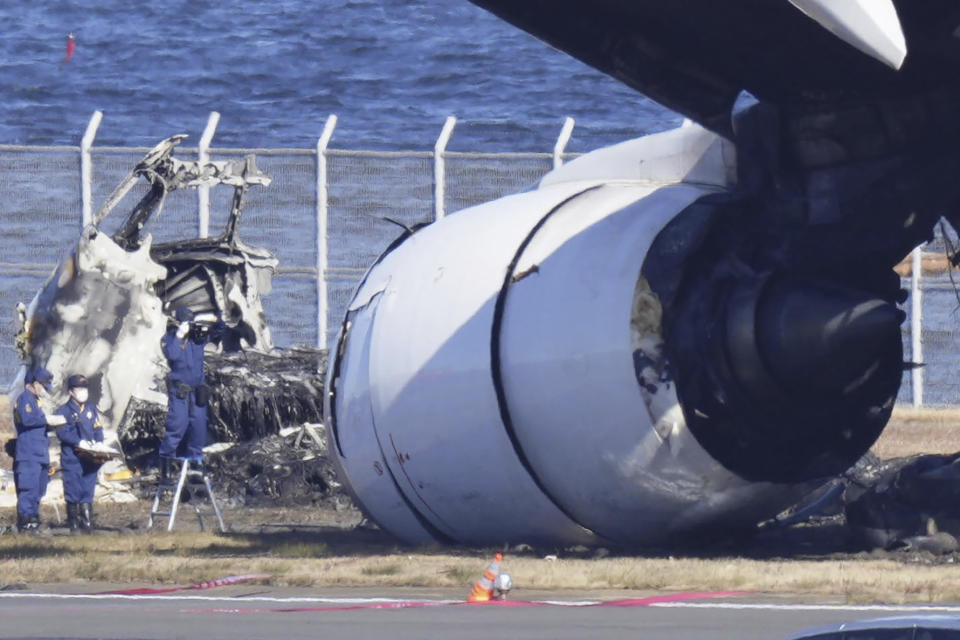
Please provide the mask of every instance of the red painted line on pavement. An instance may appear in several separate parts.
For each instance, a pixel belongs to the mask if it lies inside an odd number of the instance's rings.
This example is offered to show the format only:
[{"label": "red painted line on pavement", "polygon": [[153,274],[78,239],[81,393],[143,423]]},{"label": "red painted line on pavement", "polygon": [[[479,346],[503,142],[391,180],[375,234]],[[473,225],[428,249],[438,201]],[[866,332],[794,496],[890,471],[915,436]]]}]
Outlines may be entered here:
[{"label": "red painted line on pavement", "polygon": [[214,608],[187,610],[188,613],[230,613],[245,614],[268,613],[295,613],[385,609],[391,610],[445,606],[490,606],[513,607],[572,606],[597,607],[644,607],[662,603],[677,602],[721,597],[746,593],[742,591],[715,591],[713,592],[685,592],[632,599],[628,599],[571,605],[565,605],[555,602],[500,600],[494,600],[483,602],[405,601],[307,607],[285,608]]}]

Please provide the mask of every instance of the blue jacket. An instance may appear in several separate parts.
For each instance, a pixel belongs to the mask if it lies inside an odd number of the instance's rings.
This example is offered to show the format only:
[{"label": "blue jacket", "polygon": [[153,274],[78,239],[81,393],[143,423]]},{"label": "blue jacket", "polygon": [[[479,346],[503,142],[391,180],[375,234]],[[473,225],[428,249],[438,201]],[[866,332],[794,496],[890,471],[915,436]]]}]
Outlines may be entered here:
[{"label": "blue jacket", "polygon": [[15,423],[17,434],[15,457],[16,462],[28,461],[49,464],[49,439],[47,433],[47,418],[40,406],[37,396],[32,391],[27,389],[20,394],[16,401]]},{"label": "blue jacket", "polygon": [[67,423],[57,429],[57,435],[61,443],[61,464],[64,469],[72,467],[78,468],[82,466],[76,454],[74,447],[82,440],[87,440],[100,442],[104,441],[103,430],[98,421],[98,411],[95,405],[89,401],[82,406],[71,397],[68,402],[61,406],[56,412],[66,418]]},{"label": "blue jacket", "polygon": [[170,367],[169,382],[182,382],[194,387],[204,384],[204,346],[211,341],[219,339],[225,326],[221,319],[212,328],[202,341],[198,342],[193,339],[190,334],[181,339],[176,336],[177,327],[170,327],[161,340],[161,347]]}]

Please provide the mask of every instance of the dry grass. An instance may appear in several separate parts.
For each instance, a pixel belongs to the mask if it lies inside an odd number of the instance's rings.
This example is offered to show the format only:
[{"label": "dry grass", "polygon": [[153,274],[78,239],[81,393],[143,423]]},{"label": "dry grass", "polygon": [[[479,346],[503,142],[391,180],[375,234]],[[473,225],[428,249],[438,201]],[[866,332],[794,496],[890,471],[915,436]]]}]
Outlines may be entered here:
[{"label": "dry grass", "polygon": [[[353,586],[369,587],[412,586],[469,589],[493,554],[489,551],[451,552],[448,548],[404,551],[379,537],[368,543],[362,532],[314,533],[308,530],[297,533],[263,533],[247,535],[188,532],[170,534],[135,531],[111,535],[46,537],[0,536],[0,582],[53,583],[106,582],[136,584],[191,584],[229,575],[255,572],[270,574],[264,581],[270,585],[308,587]],[[836,597],[853,602],[939,602],[960,600],[960,574],[953,565],[908,564],[888,558],[768,560],[737,558],[610,557],[594,559],[560,558],[554,561],[530,554],[507,554],[504,566],[518,586],[517,598],[526,590],[737,590]],[[947,453],[960,450],[960,409],[922,410],[898,409],[873,451],[884,458],[927,452]],[[9,430],[7,399],[0,397],[0,440]],[[139,521],[146,506],[132,506],[131,519]],[[302,509],[304,521],[315,520],[310,509]]]},{"label": "dry grass", "polygon": [[[324,544],[312,544],[309,539],[285,546],[282,541],[276,546],[262,536],[224,536],[197,533],[75,537],[51,539],[0,537],[0,573],[6,582],[24,581],[28,583],[95,582],[189,584],[235,574],[270,573],[262,582],[277,586],[320,587],[343,586],[380,587],[436,587],[468,590],[490,559],[491,552],[457,553],[439,552],[333,555]],[[736,558],[709,559],[624,557],[596,559],[545,559],[507,554],[503,566],[522,590],[619,590],[656,591],[728,589],[772,593],[835,596],[851,602],[939,602],[960,600],[960,575],[954,566],[913,566],[889,560],[762,561]]]}]

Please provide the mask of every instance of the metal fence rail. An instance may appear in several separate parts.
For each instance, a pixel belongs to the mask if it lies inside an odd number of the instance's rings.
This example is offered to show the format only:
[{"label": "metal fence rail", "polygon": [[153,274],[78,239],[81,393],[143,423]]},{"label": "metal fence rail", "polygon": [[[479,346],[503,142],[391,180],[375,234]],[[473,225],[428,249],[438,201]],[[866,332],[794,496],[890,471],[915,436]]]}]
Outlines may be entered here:
[{"label": "metal fence rail", "polygon": [[[543,175],[574,155],[564,152],[574,124],[567,118],[550,153],[471,153],[446,151],[457,120],[448,117],[432,151],[363,151],[329,148],[338,119],[331,115],[314,149],[215,148],[210,145],[220,116],[212,114],[196,148],[180,147],[177,156],[214,160],[237,159],[256,153],[258,166],[274,179],[271,187],[249,189],[239,235],[251,244],[269,249],[281,263],[264,306],[277,345],[303,344],[324,348],[333,341],[354,288],[370,264],[401,230],[387,218],[408,226],[433,220],[458,210],[533,186]],[[30,300],[108,194],[150,148],[144,147],[97,147],[94,143],[101,116],[96,112],[78,148],[0,145],[0,227],[4,232],[0,262],[0,374],[11,380],[19,364],[13,345],[15,304]],[[921,278],[917,249],[912,278],[903,281],[912,291],[903,332],[906,360],[923,360],[927,365],[906,375],[899,402],[932,405],[960,404],[960,384],[953,379],[957,350],[953,330],[960,318],[952,283],[944,277]],[[159,218],[147,226],[155,242],[218,234],[227,220],[232,193],[227,189],[172,192]],[[110,234],[147,188],[141,183],[100,226]]]}]

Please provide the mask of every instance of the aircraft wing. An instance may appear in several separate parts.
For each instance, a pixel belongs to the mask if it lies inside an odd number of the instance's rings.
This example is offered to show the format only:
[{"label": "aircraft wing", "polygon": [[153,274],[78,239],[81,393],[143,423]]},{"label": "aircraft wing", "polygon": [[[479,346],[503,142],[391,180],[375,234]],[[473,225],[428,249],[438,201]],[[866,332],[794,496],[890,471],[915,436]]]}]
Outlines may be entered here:
[{"label": "aircraft wing", "polygon": [[940,86],[955,73],[960,61],[960,4],[948,0],[470,0],[503,19],[634,88],[645,95],[719,133],[729,134],[731,105],[743,89],[762,100],[780,106],[784,113],[803,113],[830,104],[847,104],[910,96]]}]

